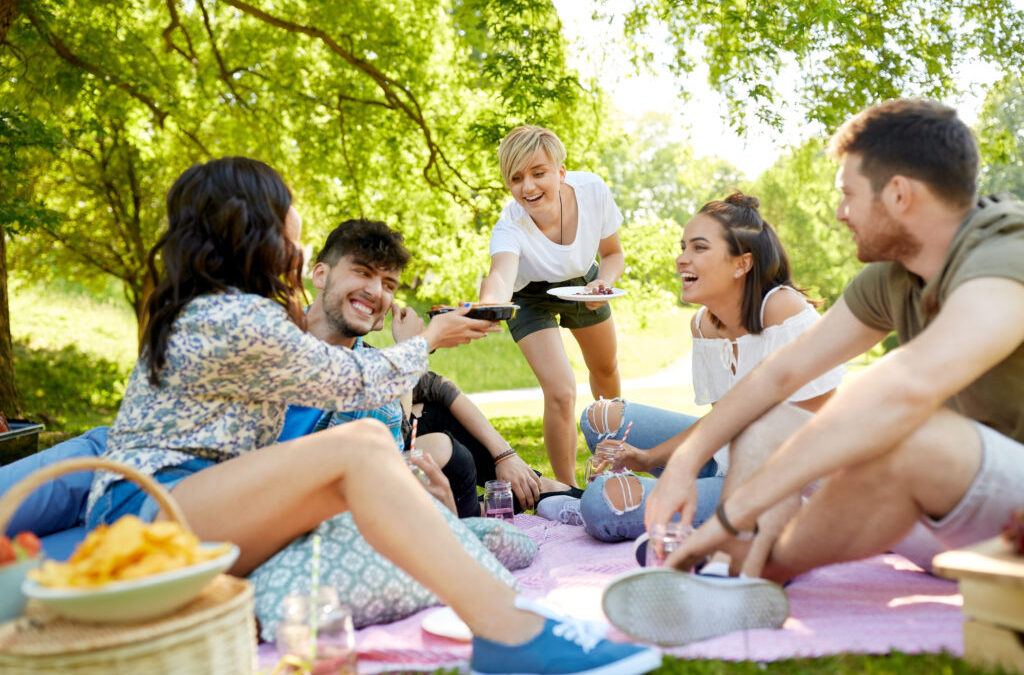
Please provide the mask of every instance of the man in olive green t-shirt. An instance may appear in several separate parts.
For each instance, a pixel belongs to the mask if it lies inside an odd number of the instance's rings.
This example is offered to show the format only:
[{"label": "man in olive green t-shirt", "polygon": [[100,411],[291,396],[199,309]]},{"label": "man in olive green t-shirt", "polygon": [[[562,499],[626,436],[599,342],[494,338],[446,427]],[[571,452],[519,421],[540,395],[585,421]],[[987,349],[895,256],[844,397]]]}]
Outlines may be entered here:
[{"label": "man in olive green t-shirt", "polygon": [[[1024,205],[1009,196],[975,200],[978,154],[972,133],[951,108],[925,101],[903,99],[868,108],[844,124],[831,140],[830,153],[842,162],[836,182],[841,194],[836,217],[851,230],[859,260],[869,263],[820,322],[758,367],[724,396],[676,451],[647,501],[647,529],[682,511],[684,522],[695,506],[695,471],[723,444],[732,441],[731,467],[718,513],[682,543],[667,562],[684,570],[716,550],[732,555],[732,572],[783,580],[820,565],[861,558],[889,550],[915,529],[929,529],[941,548],[958,547],[995,536],[1014,508],[1024,503],[1024,329]],[[871,348],[895,329],[901,345],[848,382],[813,416],[782,403],[800,385]],[[805,505],[799,507],[799,492],[822,477],[826,479]]]}]

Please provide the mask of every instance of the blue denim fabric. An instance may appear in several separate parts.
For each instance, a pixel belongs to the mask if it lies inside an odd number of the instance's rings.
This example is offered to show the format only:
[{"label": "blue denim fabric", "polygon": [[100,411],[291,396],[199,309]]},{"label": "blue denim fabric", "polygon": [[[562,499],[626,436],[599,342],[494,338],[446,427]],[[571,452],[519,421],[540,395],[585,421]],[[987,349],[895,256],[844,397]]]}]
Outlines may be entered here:
[{"label": "blue denim fabric", "polygon": [[[638,506],[620,513],[615,512],[605,496],[605,484],[616,474],[604,474],[599,476],[587,486],[580,503],[580,509],[584,522],[585,531],[592,537],[601,541],[612,542],[635,539],[645,532],[644,513],[647,497],[656,482],[655,478],[643,476],[634,476],[640,481],[643,491],[643,496]],[[692,526],[698,527],[712,516],[719,500],[724,477],[706,477],[697,479],[697,509]],[[618,489],[614,482],[609,489],[613,490]]]},{"label": "blue denim fabric", "polygon": [[[684,431],[697,421],[697,417],[622,400],[623,408],[621,424],[613,433],[599,433],[591,425],[588,419],[586,410],[581,414],[580,427],[591,453],[600,441],[608,438],[620,439],[629,423],[633,422],[627,442],[632,446],[641,449],[652,448]],[[717,462],[712,458],[702,468],[698,477],[710,477],[717,475]],[[660,467],[650,472],[658,477],[662,471]]]},{"label": "blue denim fabric", "polygon": [[[119,480],[111,484],[97,500],[86,519],[86,529],[91,530],[102,523],[111,524],[123,515],[131,514],[137,516],[145,522],[152,522],[159,511],[159,505],[154,498],[133,482],[126,480]],[[213,466],[215,461],[197,458],[176,466],[163,468],[154,474],[153,478],[170,491],[185,478],[203,469]]]},{"label": "blue denim fabric", "polygon": [[[592,427],[584,409],[579,424],[591,453],[599,442],[607,438],[621,439],[628,424],[633,422],[627,443],[637,448],[646,449],[654,447],[685,430],[697,421],[697,417],[622,400],[623,407],[621,424],[614,432],[600,433]],[[587,488],[581,500],[580,508],[588,534],[601,541],[617,541],[634,539],[644,532],[644,510],[647,496],[655,483],[655,478],[638,476],[643,489],[643,497],[639,506],[620,514],[615,512],[605,498],[604,485],[610,476],[598,476]],[[718,476],[718,463],[711,458],[701,469],[697,477],[698,503],[693,525],[697,527],[710,517],[716,509],[724,477]],[[650,472],[656,476],[661,475],[662,467]]]}]

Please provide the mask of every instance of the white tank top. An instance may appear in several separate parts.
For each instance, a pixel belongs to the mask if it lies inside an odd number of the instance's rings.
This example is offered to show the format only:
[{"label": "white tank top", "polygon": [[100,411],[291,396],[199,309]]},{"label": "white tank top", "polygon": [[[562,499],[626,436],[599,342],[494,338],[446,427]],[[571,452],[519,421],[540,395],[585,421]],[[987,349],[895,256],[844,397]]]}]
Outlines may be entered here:
[{"label": "white tank top", "polygon": [[[730,389],[769,355],[793,340],[814,324],[820,317],[814,307],[807,302],[805,309],[780,324],[765,327],[760,334],[745,334],[734,340],[726,338],[704,338],[699,328],[706,309],[702,306],[697,314],[696,319],[698,337],[693,338],[692,359],[692,372],[696,403],[702,405],[716,402]],[[825,393],[839,385],[846,371],[842,366],[838,366],[806,384],[786,400],[793,402],[803,401]],[[765,295],[761,308],[762,326],[764,321],[764,309],[768,299],[773,293],[783,288],[798,292],[787,286],[776,286]]]}]

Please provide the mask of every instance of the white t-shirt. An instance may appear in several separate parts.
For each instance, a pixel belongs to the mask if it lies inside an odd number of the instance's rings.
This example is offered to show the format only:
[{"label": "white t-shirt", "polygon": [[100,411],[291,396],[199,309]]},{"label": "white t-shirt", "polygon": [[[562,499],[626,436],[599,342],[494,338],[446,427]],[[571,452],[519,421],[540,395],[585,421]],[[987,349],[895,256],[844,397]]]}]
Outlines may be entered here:
[{"label": "white t-shirt", "polygon": [[493,230],[490,243],[490,255],[510,251],[519,257],[518,273],[512,290],[517,291],[534,281],[558,282],[585,275],[595,261],[600,241],[617,232],[623,218],[612,197],[610,190],[600,177],[591,172],[566,172],[566,182],[575,192],[578,210],[578,226],[575,241],[565,245],[554,243],[543,234],[523,207],[514,200],[507,204]]}]

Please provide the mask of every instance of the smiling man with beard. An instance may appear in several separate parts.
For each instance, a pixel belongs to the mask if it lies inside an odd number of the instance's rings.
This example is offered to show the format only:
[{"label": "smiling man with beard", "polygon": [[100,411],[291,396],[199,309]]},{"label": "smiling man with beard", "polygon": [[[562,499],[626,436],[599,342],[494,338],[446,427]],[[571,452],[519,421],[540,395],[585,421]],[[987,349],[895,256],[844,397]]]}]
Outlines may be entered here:
[{"label": "smiling man with beard", "polygon": [[[647,529],[694,509],[693,467],[700,467],[722,444],[731,441],[731,466],[716,513],[668,558],[667,565],[687,570],[712,551],[722,551],[762,569],[762,575],[780,582],[818,566],[872,556],[894,547],[928,570],[932,554],[902,540],[913,530],[928,533],[939,550],[963,547],[997,535],[1013,508],[1020,507],[1020,485],[1024,484],[1024,203],[1008,194],[975,199],[979,155],[972,133],[951,108],[929,101],[899,99],[866,109],[844,124],[831,139],[830,154],[842,163],[835,181],[841,195],[836,217],[851,230],[861,260],[868,263],[820,322],[771,356],[726,394],[674,453],[646,504]],[[664,643],[685,643],[712,622],[717,633],[766,624],[757,617],[781,613],[782,590],[763,579],[729,579],[714,585],[688,573],[639,573],[614,581],[606,591],[604,609],[612,623],[635,638]],[[849,382],[814,415],[782,402],[795,390],[819,374],[870,349],[893,330],[901,344]],[[776,503],[813,486],[820,479],[826,479],[791,520],[780,525],[766,515]],[[656,622],[645,619],[653,615],[678,619]]]}]

